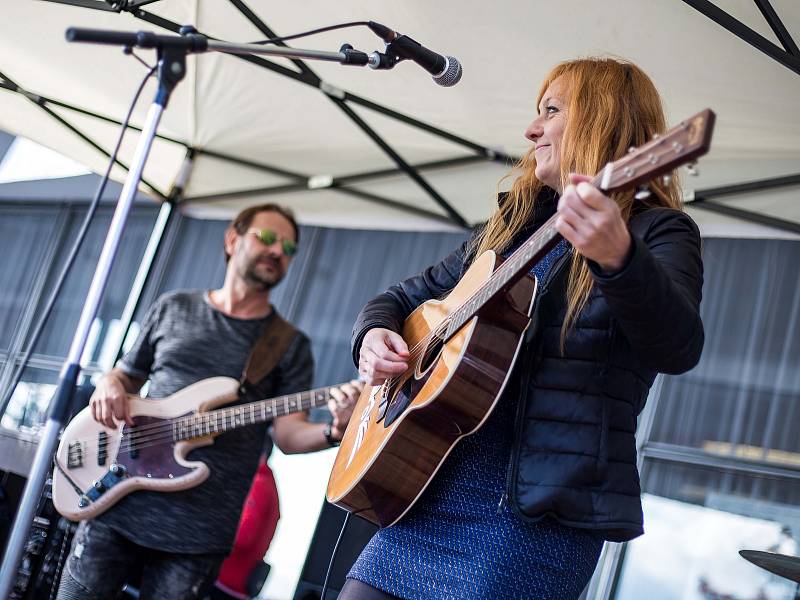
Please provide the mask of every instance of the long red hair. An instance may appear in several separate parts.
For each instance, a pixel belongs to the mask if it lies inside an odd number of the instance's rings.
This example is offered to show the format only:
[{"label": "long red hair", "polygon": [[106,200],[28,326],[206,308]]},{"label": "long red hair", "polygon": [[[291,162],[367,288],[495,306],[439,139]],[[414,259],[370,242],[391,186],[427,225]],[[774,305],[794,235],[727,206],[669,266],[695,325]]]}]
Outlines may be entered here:
[{"label": "long red hair", "polygon": [[[561,145],[560,174],[563,189],[568,184],[568,173],[597,174],[606,163],[624,156],[630,147],[641,145],[667,129],[660,95],[649,77],[636,65],[619,59],[594,57],[563,62],[553,68],[542,83],[537,100],[537,105],[552,82],[559,77],[564,78],[569,93],[566,124]],[[506,199],[490,219],[473,244],[473,249],[477,254],[490,249],[500,252],[506,249],[532,217],[535,199],[544,185],[535,175],[536,161],[532,146],[507,177],[516,176]],[[565,335],[588,299],[593,283],[585,258],[577,252],[573,252],[568,284],[567,314],[562,329],[562,347]],[[628,222],[635,201],[646,207],[662,206],[678,209],[682,206],[678,179],[674,177],[668,182],[654,180],[650,186],[652,193],[649,199],[634,201],[633,192],[616,193],[611,196],[618,204],[624,221]]]}]

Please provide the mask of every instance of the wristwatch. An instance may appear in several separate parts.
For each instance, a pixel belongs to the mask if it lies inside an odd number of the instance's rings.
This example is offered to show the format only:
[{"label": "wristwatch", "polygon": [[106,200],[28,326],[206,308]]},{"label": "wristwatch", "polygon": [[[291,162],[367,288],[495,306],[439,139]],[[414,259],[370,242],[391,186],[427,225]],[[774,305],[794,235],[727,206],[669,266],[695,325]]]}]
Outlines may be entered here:
[{"label": "wristwatch", "polygon": [[323,430],[323,434],[328,444],[332,447],[337,447],[341,444],[341,440],[337,440],[333,438],[332,433],[332,424],[327,424]]}]

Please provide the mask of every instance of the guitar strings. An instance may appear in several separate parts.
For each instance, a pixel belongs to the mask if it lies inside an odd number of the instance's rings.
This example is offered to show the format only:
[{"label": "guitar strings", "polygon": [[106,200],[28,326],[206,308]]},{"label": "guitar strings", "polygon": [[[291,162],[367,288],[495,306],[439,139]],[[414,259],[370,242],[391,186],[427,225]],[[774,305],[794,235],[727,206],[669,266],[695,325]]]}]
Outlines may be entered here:
[{"label": "guitar strings", "polygon": [[[500,273],[505,273],[516,258],[532,245],[548,235],[548,231],[551,227],[555,228],[555,224],[558,214],[555,213],[533,234],[523,243],[490,275],[489,279],[464,301],[459,306],[440,322],[436,329],[429,333],[416,344],[409,352],[409,362],[415,363],[398,375],[386,379],[383,384],[389,389],[399,380],[414,372],[417,366],[416,362],[421,348],[427,348],[431,340],[440,335],[440,327],[445,324],[449,325],[457,314],[461,311],[491,282],[500,278]],[[602,187],[602,179],[605,172],[613,163],[607,163],[602,170],[591,179],[591,185],[607,190]]]},{"label": "guitar strings", "polygon": [[[129,430],[129,433],[123,435],[118,452],[137,450],[154,445],[179,441],[184,441],[227,432],[223,430],[212,430],[211,421],[207,419],[202,423],[188,424],[186,429],[190,432],[196,432],[196,435],[191,435],[181,440],[176,440],[171,425],[159,431],[152,430],[143,435],[134,430]],[[247,423],[243,414],[236,415],[230,412],[224,418],[231,417],[232,421],[232,428],[256,424],[258,421]],[[301,402],[298,411],[321,406],[329,400],[329,395],[324,402],[318,403],[312,399],[311,403],[306,406]],[[205,416],[210,413],[196,413],[188,418]],[[265,420],[283,415],[274,415]]]},{"label": "guitar strings", "polygon": [[[189,419],[200,416],[210,417],[211,415],[248,409],[260,404],[270,404],[273,411],[278,407],[282,407],[286,410],[288,401],[293,398],[299,397],[299,403],[302,404],[310,400],[315,403],[315,396],[320,393],[325,394],[325,401],[331,398],[330,391],[331,385],[326,387],[318,388],[297,394],[290,394],[274,398],[259,400],[239,405],[225,406],[206,412],[198,412],[190,413],[171,418],[154,424],[143,426],[135,426],[138,432],[146,432],[151,429],[167,426],[168,423],[174,423],[183,419]],[[89,441],[94,438],[88,438]]]},{"label": "guitar strings", "polygon": [[[135,428],[131,428],[120,436],[120,441],[117,453],[134,451],[165,443],[184,440],[174,440],[172,424],[166,423],[161,423],[153,426],[143,435],[139,435]],[[104,442],[97,442],[96,450],[107,450],[116,438],[108,439]],[[88,438],[82,446],[87,450],[95,450],[93,438]],[[219,432],[214,432],[210,431],[186,438],[186,440],[212,435]],[[190,430],[203,430],[202,425],[188,426]],[[196,413],[185,417],[207,415],[211,413]],[[318,406],[313,399],[308,408]],[[178,420],[184,417],[180,417],[172,421]]]},{"label": "guitar strings", "polygon": [[482,286],[466,299],[453,311],[440,322],[438,326],[424,337],[409,350],[409,362],[414,364],[400,374],[387,378],[383,385],[390,388],[399,380],[414,372],[417,366],[416,361],[420,356],[420,352],[426,348],[431,341],[442,333],[441,329],[443,325],[449,325],[457,314],[475,298],[491,282],[500,278],[500,274],[511,269],[509,265],[531,245],[540,242],[540,238],[544,238],[550,225],[554,225],[557,215],[553,215],[532,235],[504,261]]},{"label": "guitar strings", "polygon": [[[532,245],[548,235],[548,228],[554,227],[558,214],[554,214],[533,234],[503,262],[497,270],[492,273],[487,281],[460,304],[453,312],[440,322],[439,326],[452,322],[454,316],[461,311],[490,283],[500,278],[500,274],[512,269],[510,265]],[[421,347],[425,347],[434,337],[438,336],[438,328],[431,332],[419,341],[409,352],[409,358],[417,359],[417,352]],[[407,369],[402,373],[388,379],[385,381],[391,385],[417,367]],[[601,177],[603,170],[592,179],[592,185],[599,186],[601,182]]]},{"label": "guitar strings", "polygon": [[[216,415],[221,415],[224,423],[231,418],[233,429],[237,426],[255,424],[259,421],[246,422],[244,413],[249,409],[251,419],[255,417],[254,410],[257,404],[261,404],[262,401],[207,412],[195,413],[176,418],[166,423],[156,424],[162,426],[160,432],[158,425],[143,434],[135,427],[130,429],[126,439],[121,440],[120,450],[135,450],[166,441],[183,441],[174,439],[173,426],[183,418],[187,421],[186,430],[205,432],[188,438],[204,437],[217,433],[225,433],[218,431],[211,431],[212,417],[214,426],[218,423]],[[305,399],[301,398],[298,404],[291,410],[284,410],[283,414],[288,414],[321,406],[331,398],[330,387],[309,391]],[[271,410],[276,414],[279,405],[283,405],[284,409],[288,408],[284,401],[271,401]],[[316,393],[321,391],[325,393],[325,400],[319,401],[315,397]],[[265,418],[262,413],[259,417],[265,421],[282,415],[274,414]],[[202,422],[192,423],[191,420],[199,418]]]},{"label": "guitar strings", "polygon": [[[200,431],[207,430],[207,433],[201,433],[194,437],[203,437],[211,434],[211,421],[212,415],[221,415],[225,423],[230,416],[234,426],[238,425],[237,418],[244,424],[244,411],[251,407],[255,407],[258,402],[206,413],[196,413],[177,418],[142,429],[134,427],[123,433],[118,451],[129,451],[147,447],[151,445],[168,441],[179,441],[174,439],[174,425],[183,420],[187,421],[186,426],[187,431]],[[301,400],[299,410],[306,410],[305,401]],[[311,397],[311,403],[307,406],[310,408],[316,406],[315,399]],[[272,402],[272,410],[277,408],[278,402]],[[200,422],[192,423],[191,420],[200,417]],[[218,423],[215,416],[214,424]],[[326,402],[329,394],[326,394]]]},{"label": "guitar strings", "polygon": [[[189,421],[194,418],[203,417],[207,420],[213,415],[224,415],[223,418],[231,417],[236,418],[235,411],[243,411],[262,403],[271,403],[273,412],[281,405],[286,406],[286,402],[298,394],[291,394],[273,399],[261,400],[241,405],[221,408],[212,411],[187,414],[153,424],[137,427],[138,426],[129,427],[128,433],[123,433],[122,437],[130,437],[138,434],[140,439],[155,434],[168,432],[172,435],[173,426],[182,420]],[[322,387],[300,394],[300,406],[310,399],[311,403],[308,408],[323,405],[315,405],[316,399],[313,397],[320,393],[325,393],[325,403],[332,397],[330,393],[331,386]],[[79,443],[87,447],[91,448],[96,437],[76,438],[69,443]],[[193,424],[187,424],[187,428],[192,428]],[[305,410],[304,407],[298,410]],[[102,444],[98,442],[98,447]]]}]

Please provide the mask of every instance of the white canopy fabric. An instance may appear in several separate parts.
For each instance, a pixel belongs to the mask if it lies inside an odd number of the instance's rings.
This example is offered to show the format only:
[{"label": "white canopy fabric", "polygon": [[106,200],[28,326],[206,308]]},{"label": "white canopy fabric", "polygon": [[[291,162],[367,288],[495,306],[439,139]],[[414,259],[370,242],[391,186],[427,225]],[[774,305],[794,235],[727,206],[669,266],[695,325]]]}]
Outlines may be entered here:
[{"label": "white canopy fabric", "polygon": [[[459,1],[379,3],[353,0],[277,4],[251,1],[249,7],[279,36],[336,23],[372,19],[407,34],[436,51],[457,56],[464,66],[463,80],[453,88],[436,87],[424,70],[406,60],[390,72],[318,62],[306,63],[324,82],[486,147],[519,156],[529,147],[522,133],[534,113],[538,85],[553,64],[572,57],[609,54],[631,59],[651,75],[664,98],[669,120],[675,122],[710,106],[718,115],[711,153],[701,161],[699,178],[684,178],[684,188],[696,190],[800,173],[800,76],[737,37],[680,0],[569,0],[557,3],[498,0],[494,2]],[[293,207],[302,223],[339,227],[422,230],[453,228],[446,223],[333,189],[301,189],[283,193],[230,196],[231,192],[306,182],[307,177],[345,175],[398,167],[392,159],[321,90],[233,56],[211,53],[190,57],[188,77],[178,85],[158,132],[185,144],[156,140],[144,178],[165,196],[180,173],[188,145],[198,150],[184,194],[184,209],[197,216],[228,217],[247,204],[276,200]],[[66,43],[63,33],[68,26],[170,32],[130,15],[39,1],[0,0],[0,73],[26,91],[121,121],[145,68],[115,47]],[[0,128],[36,141],[102,173],[107,157],[20,93],[0,89]],[[486,218],[492,210],[499,179],[509,170],[502,163],[483,160],[420,173],[471,224]],[[226,41],[248,42],[266,38],[231,2],[186,0],[162,0],[142,7],[145,11]],[[410,165],[475,155],[476,151],[354,103],[347,104]],[[727,197],[718,202],[800,224],[800,188],[794,186]],[[402,173],[347,185],[353,189],[446,216],[444,210],[416,183]],[[783,231],[690,207],[706,236],[799,237]],[[346,41],[364,52],[383,48],[381,40],[363,27],[331,32],[289,42],[296,47],[335,51]],[[46,106],[106,149],[112,149],[118,126],[50,103]],[[717,0],[715,4],[775,44],[777,39],[752,0]],[[794,0],[771,0],[789,32],[800,38],[800,4]],[[278,174],[207,155],[203,150],[271,166],[295,175]],[[156,86],[149,83],[132,122],[140,127]],[[128,165],[138,135],[129,132],[120,160]],[[296,72],[298,68],[286,59],[269,59]],[[123,181],[126,171],[115,167],[112,177]],[[136,51],[152,64],[154,52]]]}]

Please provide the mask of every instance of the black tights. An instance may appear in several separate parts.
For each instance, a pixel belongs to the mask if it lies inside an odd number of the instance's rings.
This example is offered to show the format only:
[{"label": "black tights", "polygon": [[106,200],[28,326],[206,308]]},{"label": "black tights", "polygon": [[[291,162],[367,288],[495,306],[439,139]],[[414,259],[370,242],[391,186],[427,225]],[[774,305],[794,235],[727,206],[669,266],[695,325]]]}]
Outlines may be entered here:
[{"label": "black tights", "polygon": [[348,578],[338,596],[338,600],[399,600],[398,597],[394,596],[355,579]]}]

